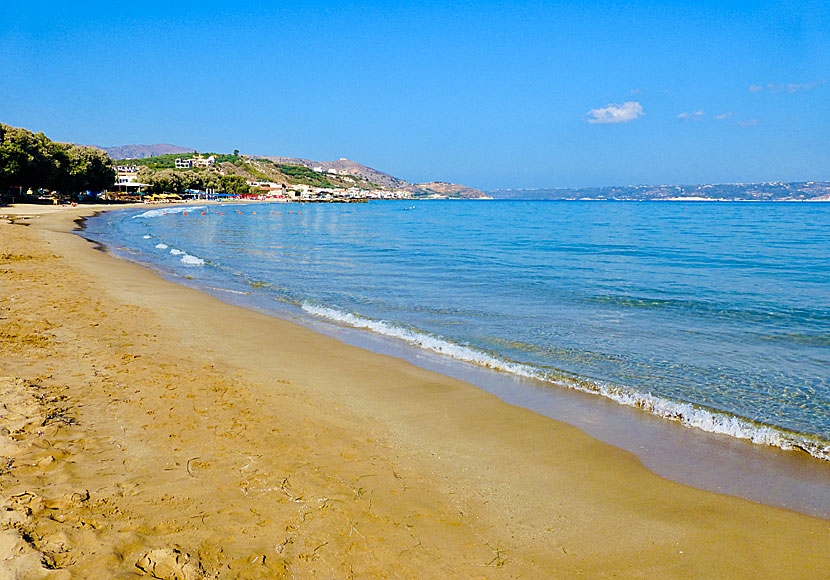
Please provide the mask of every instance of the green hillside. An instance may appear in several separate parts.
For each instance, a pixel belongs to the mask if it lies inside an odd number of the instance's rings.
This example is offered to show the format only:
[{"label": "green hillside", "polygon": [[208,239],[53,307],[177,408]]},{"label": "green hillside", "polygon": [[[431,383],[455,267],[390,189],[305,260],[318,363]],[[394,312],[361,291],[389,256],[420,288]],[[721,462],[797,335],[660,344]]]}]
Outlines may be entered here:
[{"label": "green hillside", "polygon": [[143,158],[118,160],[118,165],[135,165],[139,167],[139,181],[153,185],[153,190],[181,192],[187,189],[222,189],[222,177],[220,171],[229,177],[235,176],[246,180],[265,181],[288,186],[300,184],[324,188],[351,188],[372,189],[381,187],[358,176],[339,175],[316,172],[306,166],[298,164],[280,163],[267,159],[229,154],[201,153],[203,157],[216,157],[216,166],[211,168],[199,168],[177,169],[174,162],[178,158],[189,158],[193,155],[167,154]]}]

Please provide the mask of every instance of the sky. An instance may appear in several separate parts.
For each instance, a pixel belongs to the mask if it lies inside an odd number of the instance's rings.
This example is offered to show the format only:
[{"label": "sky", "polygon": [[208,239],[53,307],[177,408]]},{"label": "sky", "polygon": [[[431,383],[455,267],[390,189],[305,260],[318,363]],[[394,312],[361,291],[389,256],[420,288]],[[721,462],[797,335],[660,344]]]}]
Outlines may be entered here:
[{"label": "sky", "polygon": [[103,146],[170,143],[205,151],[290,156],[324,161],[345,157],[413,182],[450,181],[484,189],[578,187],[614,185],[830,180],[830,1],[751,2],[358,2],[113,2],[0,1],[0,122],[45,133],[50,139]]}]

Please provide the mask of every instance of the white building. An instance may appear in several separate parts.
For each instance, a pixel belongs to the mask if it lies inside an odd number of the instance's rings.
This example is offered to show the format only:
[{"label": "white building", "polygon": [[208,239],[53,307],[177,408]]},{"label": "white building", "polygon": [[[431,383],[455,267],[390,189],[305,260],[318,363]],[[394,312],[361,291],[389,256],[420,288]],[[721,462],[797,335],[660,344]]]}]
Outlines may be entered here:
[{"label": "white building", "polygon": [[192,159],[191,160],[193,167],[202,168],[206,168],[215,166],[216,160],[214,156],[210,156],[205,158],[200,155]]},{"label": "white building", "polygon": [[211,155],[210,157],[205,158],[200,155],[190,158],[175,158],[175,166],[177,169],[196,168],[206,168],[215,166],[216,161],[215,157]]},{"label": "white building", "polygon": [[116,181],[114,185],[114,189],[128,193],[133,192],[140,192],[144,189],[150,187],[150,185],[138,181],[137,168],[136,166],[118,166],[117,168]]}]

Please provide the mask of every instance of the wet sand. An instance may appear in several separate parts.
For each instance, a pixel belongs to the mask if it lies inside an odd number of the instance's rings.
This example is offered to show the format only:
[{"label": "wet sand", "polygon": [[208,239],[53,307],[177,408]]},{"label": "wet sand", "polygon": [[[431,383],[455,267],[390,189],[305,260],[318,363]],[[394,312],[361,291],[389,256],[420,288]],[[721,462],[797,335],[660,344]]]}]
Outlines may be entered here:
[{"label": "wet sand", "polygon": [[672,483],[647,470],[633,455],[597,440],[572,427],[502,401],[469,384],[345,344],[302,327],[230,304],[159,278],[151,272],[109,256],[69,231],[86,208],[0,208],[0,214],[45,212],[12,225],[0,219],[0,451],[0,578],[282,578],[450,578],[823,578],[830,569],[830,524],[824,520]]}]

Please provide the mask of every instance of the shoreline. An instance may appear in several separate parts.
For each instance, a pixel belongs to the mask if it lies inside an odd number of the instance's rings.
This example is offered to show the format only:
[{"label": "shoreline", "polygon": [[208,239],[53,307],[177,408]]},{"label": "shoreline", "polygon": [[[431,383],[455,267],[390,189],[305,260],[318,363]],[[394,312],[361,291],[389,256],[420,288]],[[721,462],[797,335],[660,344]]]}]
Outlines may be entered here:
[{"label": "shoreline", "polygon": [[[578,377],[570,377],[566,384],[548,377],[539,377],[539,370],[522,364],[493,358],[491,354],[462,348],[460,355],[447,355],[442,348],[420,342],[420,336],[382,322],[373,326],[370,320],[351,315],[346,318],[356,320],[355,325],[329,313],[344,314],[321,306],[322,314],[316,315],[303,304],[271,306],[261,302],[253,303],[231,291],[206,285],[197,278],[185,277],[150,261],[137,259],[110,238],[104,250],[123,260],[148,268],[164,279],[200,291],[227,303],[270,315],[328,335],[348,344],[405,360],[419,367],[471,383],[505,401],[573,426],[592,436],[635,455],[652,471],[673,481],[815,516],[830,519],[830,465],[826,458],[827,444],[805,435],[713,409],[670,400],[588,379],[591,389]],[[78,231],[88,241],[97,241]],[[441,343],[452,348],[457,343]],[[807,448],[808,443],[819,447]]]},{"label": "shoreline", "polygon": [[[308,320],[282,315],[277,311],[271,311],[274,316],[306,327],[356,347],[403,360],[420,368],[472,384],[505,402],[572,426],[594,438],[633,454],[652,472],[671,481],[699,489],[725,494],[830,520],[830,464],[800,449],[787,450],[719,433],[701,430],[624,405],[595,393],[557,386],[545,381],[514,375],[421,349],[385,335],[367,332],[360,328],[332,324],[326,320]],[[216,293],[218,299],[234,304],[233,298]]]},{"label": "shoreline", "polygon": [[[352,346],[273,317],[224,303],[204,293],[160,279],[148,270],[95,250],[89,242],[71,233],[72,221],[92,208],[74,208],[30,220],[36,227],[0,226],[10,256],[19,256],[31,244],[32,259],[3,259],[4,288],[15,295],[12,314],[0,313],[21,329],[1,328],[5,360],[0,375],[62,389],[65,412],[78,414],[51,438],[73,437],[71,469],[57,456],[50,464],[66,492],[88,485],[93,499],[118,508],[98,529],[99,554],[122,554],[97,561],[80,547],[69,551],[86,570],[135,570],[135,563],[156,549],[208,574],[248,566],[259,551],[276,563],[271,575],[371,575],[495,577],[609,576],[701,578],[714,576],[808,578],[829,567],[827,521],[673,483],[650,472],[635,457],[564,424],[507,403],[466,383]],[[15,490],[38,483],[38,470],[11,469]],[[20,527],[57,526],[45,507]],[[48,328],[34,330],[38,313],[49,303]],[[91,506],[67,507],[68,521]],[[64,532],[68,543],[83,544],[79,534]],[[41,480],[40,496],[56,492]],[[111,456],[108,470],[97,466]]]}]

